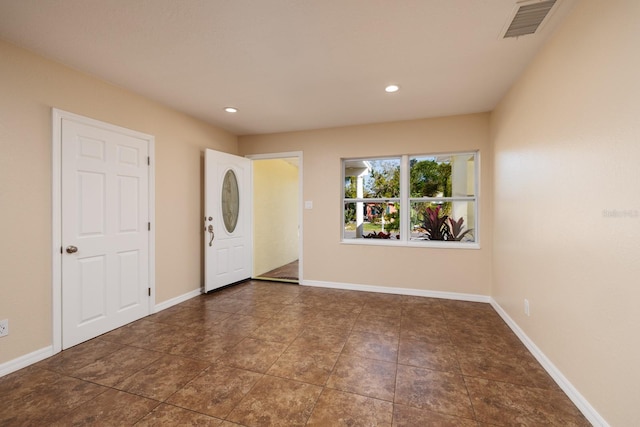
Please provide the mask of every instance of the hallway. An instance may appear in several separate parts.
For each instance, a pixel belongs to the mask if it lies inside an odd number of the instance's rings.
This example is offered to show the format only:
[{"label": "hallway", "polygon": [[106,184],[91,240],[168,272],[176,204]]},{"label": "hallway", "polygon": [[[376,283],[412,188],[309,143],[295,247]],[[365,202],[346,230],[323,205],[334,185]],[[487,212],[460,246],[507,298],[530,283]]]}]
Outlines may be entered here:
[{"label": "hallway", "polygon": [[271,280],[286,282],[297,283],[299,282],[299,262],[300,261],[296,260],[292,262],[267,272],[256,277],[256,279]]}]

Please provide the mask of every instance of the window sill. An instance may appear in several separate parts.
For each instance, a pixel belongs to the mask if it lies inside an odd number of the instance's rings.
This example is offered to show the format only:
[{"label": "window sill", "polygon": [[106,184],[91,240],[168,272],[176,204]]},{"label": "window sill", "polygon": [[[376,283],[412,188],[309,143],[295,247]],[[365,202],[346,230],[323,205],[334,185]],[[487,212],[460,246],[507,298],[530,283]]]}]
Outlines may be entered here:
[{"label": "window sill", "polygon": [[406,241],[395,239],[366,239],[342,239],[340,243],[347,245],[381,246],[398,247],[428,248],[443,249],[466,249],[477,250],[481,249],[480,244],[476,242],[474,243],[449,242],[427,241]]}]

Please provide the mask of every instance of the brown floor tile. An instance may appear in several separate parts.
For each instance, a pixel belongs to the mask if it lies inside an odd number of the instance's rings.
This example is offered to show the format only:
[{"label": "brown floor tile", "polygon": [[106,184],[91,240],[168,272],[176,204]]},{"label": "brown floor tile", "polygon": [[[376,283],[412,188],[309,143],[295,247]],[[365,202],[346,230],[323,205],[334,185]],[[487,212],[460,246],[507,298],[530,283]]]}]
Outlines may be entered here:
[{"label": "brown floor tile", "polygon": [[265,426],[281,426],[285,427],[304,426],[311,413],[316,402],[322,391],[321,387],[296,381],[268,376],[264,376],[243,399],[229,415],[227,419],[250,427]]},{"label": "brown floor tile", "polygon": [[394,396],[396,375],[396,363],[343,355],[338,360],[333,372],[327,382],[327,387],[383,400],[392,401]]},{"label": "brown floor tile", "polygon": [[401,338],[399,343],[398,362],[400,364],[407,365],[441,371],[461,373],[457,355],[454,346],[450,344],[435,343]]},{"label": "brown floor tile", "polygon": [[401,295],[385,293],[369,292],[364,292],[362,296],[357,295],[359,301],[364,301],[366,305],[375,306],[401,306],[403,300],[403,296]]},{"label": "brown floor tile", "polygon": [[413,305],[421,305],[442,308],[442,298],[421,297],[414,295],[401,295],[402,300],[402,304],[406,307]]},{"label": "brown floor tile", "polygon": [[325,385],[336,363],[339,353],[324,350],[295,347],[289,347],[278,359],[266,373],[270,375],[292,379],[318,385]]},{"label": "brown floor tile", "polygon": [[254,338],[269,341],[285,343],[290,343],[298,336],[305,326],[303,322],[286,319],[270,319],[250,334]]},{"label": "brown floor tile", "polygon": [[461,301],[447,300],[442,300],[443,313],[447,321],[453,324],[465,323],[468,325],[491,325],[495,327],[501,326],[508,328],[505,322],[489,303],[478,303]]},{"label": "brown floor tile", "polygon": [[192,310],[202,311],[201,307],[182,305],[184,304],[178,304],[158,312],[145,317],[145,320],[162,323],[171,324],[181,324],[179,323],[174,323],[174,319],[175,320],[179,319],[182,313],[186,313]]},{"label": "brown floor tile", "polygon": [[332,328],[316,324],[312,325],[308,325],[298,336],[290,346],[302,349],[314,349],[335,352],[341,352],[350,334],[349,330]]},{"label": "brown floor tile", "polygon": [[127,378],[116,386],[116,388],[138,395],[161,401],[165,400],[208,367],[209,363],[177,356],[165,355],[145,368]]},{"label": "brown floor tile", "polygon": [[353,327],[353,331],[357,331],[388,335],[398,337],[400,329],[400,316],[396,317],[386,317],[363,311],[356,321]]},{"label": "brown floor tile", "polygon": [[406,339],[419,340],[437,344],[450,344],[451,340],[446,321],[442,319],[435,318],[427,320],[423,318],[412,318],[403,316],[401,322],[400,337]]},{"label": "brown floor tile", "polygon": [[460,375],[451,373],[398,365],[396,385],[395,403],[429,410],[440,413],[468,418],[474,418],[473,410],[463,377]]},{"label": "brown floor tile", "polygon": [[334,309],[330,309],[328,305],[324,305],[314,319],[315,323],[323,326],[323,327],[346,330],[351,330],[357,318],[359,313],[352,312],[350,308],[347,310],[341,313],[339,308]]},{"label": "brown floor tile", "polygon": [[384,317],[389,319],[393,319],[399,322],[402,314],[402,308],[401,304],[397,303],[381,302],[371,302],[365,304],[362,309],[360,313],[361,318],[364,316]]},{"label": "brown floor tile", "polygon": [[144,319],[154,322],[158,322],[170,325],[185,327],[200,323],[205,323],[216,322],[230,316],[232,313],[204,309],[204,307],[199,306],[177,305],[151,315]]},{"label": "brown floor tile", "polygon": [[315,407],[306,425],[308,427],[354,427],[391,426],[393,406],[391,402],[384,401],[354,394],[325,388],[317,402]]},{"label": "brown floor tile", "polygon": [[183,426],[222,427],[223,420],[189,410],[166,404],[161,404],[141,420],[134,425],[137,427],[153,427],[176,426]]},{"label": "brown floor tile", "polygon": [[221,321],[209,326],[208,330],[213,333],[246,336],[250,335],[254,331],[264,323],[265,323],[267,319],[257,317],[238,314],[233,314],[227,318],[226,318]]},{"label": "brown floor tile", "polygon": [[403,309],[420,309],[434,312],[438,312],[443,314],[443,299],[439,298],[426,297],[418,296],[407,295],[403,295],[401,298],[401,304]]},{"label": "brown floor tile", "polygon": [[106,341],[99,338],[94,339],[65,350],[52,357],[48,358],[36,365],[36,366],[51,370],[63,374],[72,375],[78,370],[89,364],[122,348],[122,344]]},{"label": "brown floor tile", "polygon": [[509,353],[526,350],[523,345],[513,333],[500,331],[486,330],[481,327],[473,327],[459,328],[455,326],[449,326],[451,341],[461,352],[467,349],[479,347],[496,350],[502,352]]},{"label": "brown floor tile", "polygon": [[281,343],[259,340],[251,338],[246,338],[218,359],[218,363],[262,373],[266,372],[280,356],[284,352],[288,345]]},{"label": "brown floor tile", "polygon": [[225,418],[263,375],[258,373],[221,365],[213,365],[169,398],[166,402],[171,404],[219,418]]},{"label": "brown floor tile", "polygon": [[410,322],[426,323],[446,321],[442,308],[438,305],[436,305],[432,304],[414,304],[404,305],[402,309],[402,318],[407,320]]},{"label": "brown floor tile", "polygon": [[396,362],[398,353],[398,336],[383,335],[357,331],[353,331],[347,341],[343,350],[345,354],[386,361]]},{"label": "brown floor tile", "polygon": [[204,307],[209,310],[231,313],[237,313],[241,310],[245,309],[246,307],[250,306],[250,302],[248,301],[236,298],[235,294],[230,296],[217,298],[212,298],[205,300]]},{"label": "brown floor tile", "polygon": [[56,373],[34,366],[33,365],[0,378],[0,401],[5,402],[11,400],[15,400],[25,396],[35,391],[49,388],[51,384],[63,377]]},{"label": "brown floor tile", "polygon": [[414,427],[418,426],[423,427],[477,427],[476,423],[473,419],[462,418],[455,416],[446,415],[422,409],[396,404],[394,406],[393,423],[393,427]]},{"label": "brown floor tile", "polygon": [[195,332],[181,327],[176,327],[167,325],[167,329],[151,334],[144,338],[142,338],[133,343],[129,344],[131,346],[145,349],[147,350],[166,353],[172,348],[177,345],[186,342],[196,336],[198,336]]},{"label": "brown floor tile", "polygon": [[525,350],[522,357],[524,370],[528,378],[535,387],[557,391],[559,391],[563,393],[558,385],[549,374],[528,350]]},{"label": "brown floor tile", "polygon": [[293,261],[266,272],[259,274],[259,277],[263,278],[274,279],[289,280],[293,280],[297,281],[299,274],[299,263],[298,259]]},{"label": "brown floor tile", "polygon": [[153,400],[112,389],[103,393],[94,399],[60,419],[55,423],[51,427],[84,426],[90,425],[113,426],[132,425],[151,411],[154,407],[158,405],[158,402]]},{"label": "brown floor tile", "polygon": [[[264,298],[263,301],[256,303],[251,304],[240,310],[237,314],[242,314],[252,316],[266,318],[270,318],[280,312],[284,307],[284,305],[280,303],[270,302],[264,302]],[[280,300],[280,298],[277,298],[271,301]]]},{"label": "brown floor tile", "polygon": [[85,380],[112,387],[160,358],[163,354],[133,347],[125,347],[100,359],[92,363],[77,371],[76,375],[80,378]]},{"label": "brown floor tile", "polygon": [[300,303],[295,303],[286,305],[280,312],[273,316],[273,319],[288,319],[294,321],[298,321],[306,324],[314,320],[319,311],[318,309],[308,305]]},{"label": "brown floor tile", "polygon": [[0,426],[42,426],[51,424],[75,408],[87,402],[109,389],[89,382],[67,377],[62,377],[45,388],[39,389],[19,399],[11,400],[0,408]]},{"label": "brown floor tile", "polygon": [[[387,426],[474,425],[474,416],[479,426],[523,424],[588,425],[583,416],[489,304],[249,281],[192,299],[74,347],[30,367],[0,378],[0,425],[100,424],[139,425],[215,425],[223,427],[269,425],[302,425],[309,415],[308,425],[335,426],[383,425]],[[145,402],[159,406],[149,409]]]},{"label": "brown floor tile", "polygon": [[466,334],[479,335],[501,336],[519,346],[523,345],[511,329],[499,318],[497,322],[491,317],[487,316],[484,318],[480,318],[469,320],[447,320],[448,329],[453,334],[462,335]]},{"label": "brown floor tile", "polygon": [[209,324],[221,321],[231,316],[231,313],[209,310],[193,309],[182,314],[175,320],[173,324],[186,328],[193,328],[201,325],[205,326]]},{"label": "brown floor tile", "polygon": [[496,425],[551,425],[574,426],[590,426],[590,424],[565,394],[560,391],[553,391],[475,378],[466,377],[465,379],[474,407],[476,415],[478,421]]},{"label": "brown floor tile", "polygon": [[234,335],[202,334],[174,346],[168,350],[169,353],[182,356],[205,361],[212,363],[229,350],[236,346],[245,337]]},{"label": "brown floor tile", "polygon": [[[541,382],[542,380],[535,381],[534,376],[529,374],[530,370],[543,369],[535,365],[535,361],[530,354],[520,351],[507,352],[488,347],[469,347],[459,351],[459,362],[463,375],[527,386],[537,386],[536,382]],[[551,383],[547,382],[545,388],[551,387]]]},{"label": "brown floor tile", "polygon": [[473,310],[483,310],[492,314],[496,313],[492,306],[488,303],[484,302],[476,302],[459,300],[445,299],[441,299],[440,303],[445,311],[449,310],[452,311],[458,310],[462,311],[469,312]]},{"label": "brown floor tile", "polygon": [[160,331],[168,326],[164,324],[150,321],[144,318],[102,335],[98,338],[108,341],[124,344],[129,344],[138,341],[139,339],[143,339],[152,333]]}]

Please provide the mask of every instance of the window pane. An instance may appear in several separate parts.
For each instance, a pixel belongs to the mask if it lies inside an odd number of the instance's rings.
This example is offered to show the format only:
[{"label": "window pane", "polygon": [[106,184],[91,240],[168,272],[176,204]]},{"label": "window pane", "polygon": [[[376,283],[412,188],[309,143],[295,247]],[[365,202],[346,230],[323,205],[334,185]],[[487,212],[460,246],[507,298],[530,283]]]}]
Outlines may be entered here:
[{"label": "window pane", "polygon": [[471,153],[466,154],[421,156],[414,156],[409,159],[410,171],[410,197],[458,197],[475,196],[475,156]]},{"label": "window pane", "polygon": [[343,164],[345,181],[344,186],[344,198],[397,198],[400,194],[400,158],[390,158],[388,159],[362,160],[344,160]]},{"label": "window pane", "polygon": [[345,213],[343,238],[348,239],[370,238],[399,239],[400,216],[399,215],[399,203],[393,202],[374,203],[356,202],[345,203]]},{"label": "window pane", "polygon": [[411,217],[410,227],[411,233],[410,240],[456,241],[467,242],[475,242],[474,230],[467,227],[475,223],[475,202],[471,201],[436,202],[419,202],[413,201],[410,203],[411,209],[410,213]]}]

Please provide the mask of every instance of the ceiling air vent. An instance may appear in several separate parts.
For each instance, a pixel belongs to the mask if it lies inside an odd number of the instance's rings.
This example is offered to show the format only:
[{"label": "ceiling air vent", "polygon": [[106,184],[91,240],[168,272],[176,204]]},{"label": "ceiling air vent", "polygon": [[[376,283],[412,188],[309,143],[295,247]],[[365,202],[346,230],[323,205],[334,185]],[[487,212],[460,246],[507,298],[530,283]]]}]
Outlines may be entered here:
[{"label": "ceiling air vent", "polygon": [[516,5],[515,13],[502,38],[517,37],[535,33],[539,26],[547,17],[557,0],[546,0],[538,1],[531,1],[521,2]]}]

